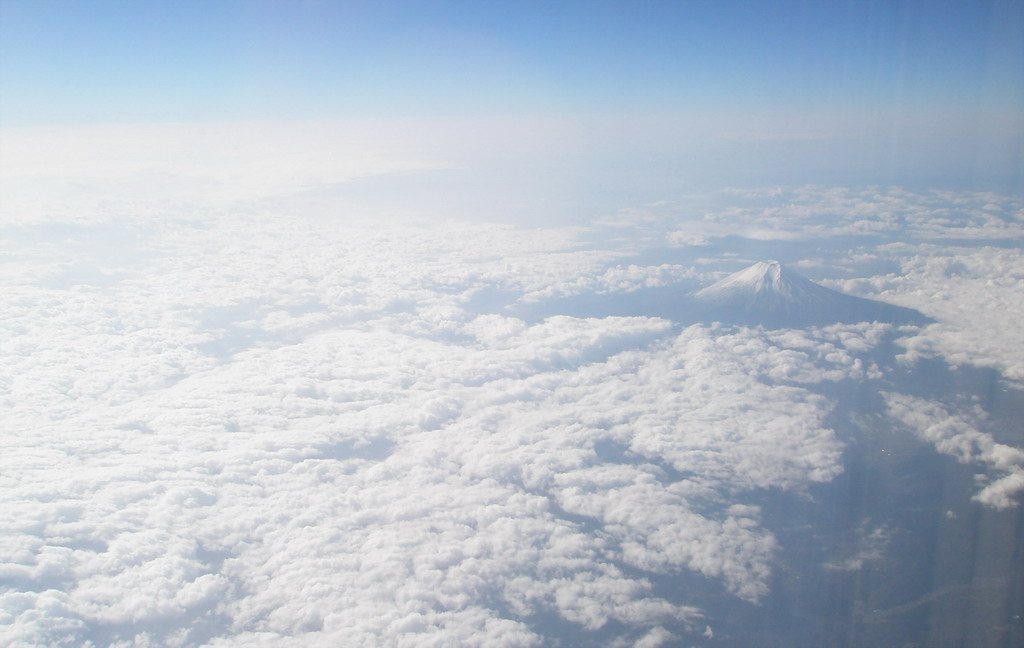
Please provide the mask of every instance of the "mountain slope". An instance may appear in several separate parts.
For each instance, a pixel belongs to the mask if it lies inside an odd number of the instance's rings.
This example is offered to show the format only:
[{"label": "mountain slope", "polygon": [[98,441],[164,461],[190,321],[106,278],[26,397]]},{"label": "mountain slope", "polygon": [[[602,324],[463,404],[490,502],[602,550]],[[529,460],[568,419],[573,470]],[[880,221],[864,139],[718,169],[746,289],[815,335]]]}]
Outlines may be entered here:
[{"label": "mountain slope", "polygon": [[842,322],[879,321],[900,324],[923,324],[930,320],[915,310],[845,294],[819,285],[775,261],[758,262],[692,294],[691,299],[694,315],[705,321],[773,327],[798,327]]}]

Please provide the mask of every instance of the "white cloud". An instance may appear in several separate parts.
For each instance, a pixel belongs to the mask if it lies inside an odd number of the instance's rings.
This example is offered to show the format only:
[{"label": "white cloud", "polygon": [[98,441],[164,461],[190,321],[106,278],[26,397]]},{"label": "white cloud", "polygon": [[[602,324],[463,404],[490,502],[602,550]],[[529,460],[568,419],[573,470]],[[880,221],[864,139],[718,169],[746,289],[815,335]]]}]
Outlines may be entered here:
[{"label": "white cloud", "polygon": [[1019,299],[1024,286],[1024,255],[1020,249],[995,247],[940,247],[933,244],[881,246],[880,256],[898,261],[901,271],[872,277],[835,281],[837,287],[862,296],[881,299],[917,309],[938,321],[902,341],[910,360],[921,356],[940,355],[954,365],[973,364],[997,368],[1008,377],[1019,381],[1024,379],[1024,345],[1020,338],[1018,322],[1024,317],[1024,300]]},{"label": "white cloud", "polygon": [[657,648],[678,638],[662,627],[656,627],[649,632],[634,644],[634,648]]},{"label": "white cloud", "polygon": [[631,227],[637,234],[655,240],[662,237],[677,245],[705,245],[713,239],[734,236],[765,241],[824,239],[851,236],[899,239],[987,239],[1008,240],[1024,236],[1024,204],[1017,198],[983,192],[911,191],[896,187],[851,188],[806,186],[795,188],[774,188],[763,190],[727,190],[707,195],[687,196],[675,201],[660,201],[641,208],[629,208],[605,222],[620,228]]},{"label": "white cloud", "polygon": [[612,293],[627,294],[642,289],[666,286],[699,276],[692,268],[675,264],[662,264],[658,266],[642,266],[632,265],[611,267],[598,274],[575,278],[569,281],[561,281],[524,294],[520,301],[525,302],[533,302],[554,297],[563,297],[590,294],[602,295]]},{"label": "white cloud", "polygon": [[[5,450],[0,456],[0,572],[11,585],[0,591],[3,641],[11,645],[319,645],[545,645],[548,632],[568,632],[644,646],[664,645],[701,632],[710,620],[688,588],[694,581],[741,601],[765,601],[780,543],[757,501],[765,491],[800,495],[840,474],[842,445],[827,423],[833,405],[822,386],[881,377],[868,356],[898,331],[881,324],[845,325],[805,331],[687,328],[650,317],[552,318],[532,324],[500,313],[502,304],[530,294],[629,293],[701,276],[686,264],[629,265],[620,246],[583,243],[580,228],[529,230],[497,225],[291,221],[256,217],[168,218],[132,226],[129,245],[97,246],[127,221],[121,218],[45,236],[43,227],[9,230],[10,262],[17,270],[2,297]],[[966,421],[954,429],[929,427],[944,415],[908,397],[892,396],[893,413],[946,450],[986,462],[996,476],[978,498],[1000,507],[1019,489],[1019,450],[990,442]],[[931,288],[932,265],[912,261],[909,283],[867,276],[867,285],[908,297]],[[988,251],[962,292],[977,288],[1015,256]],[[678,591],[667,597],[655,583],[678,578]],[[1011,294],[1009,283],[977,298]],[[1007,332],[990,350],[1015,339]]]},{"label": "white cloud", "polygon": [[[158,244],[178,252],[109,287],[54,290],[24,285],[7,305],[13,433],[3,460],[8,508],[4,535],[25,550],[9,557],[4,568],[35,588],[58,588],[62,608],[34,598],[9,632],[46,637],[48,609],[85,638],[232,645],[301,637],[304,645],[410,643],[537,645],[540,636],[524,620],[550,609],[568,625],[595,632],[614,620],[659,638],[658,627],[685,629],[700,611],[658,598],[645,578],[622,571],[627,566],[654,574],[690,571],[721,580],[725,589],[750,600],[765,595],[774,543],[752,509],[726,509],[709,517],[693,508],[692,499],[818,480],[835,473],[835,443],[821,425],[818,401],[794,388],[767,388],[764,395],[733,393],[753,386],[748,363],[694,328],[676,341],[668,321],[647,318],[553,319],[534,325],[497,315],[470,316],[449,296],[465,290],[471,244],[436,266],[417,230],[394,230],[390,257],[382,258],[372,232],[350,231],[348,242],[299,235],[257,238],[244,248],[229,243],[239,232],[222,223],[214,231],[171,228],[175,236]],[[608,464],[594,450],[600,438],[623,444],[644,456],[703,474],[700,480],[661,484],[652,466]],[[513,280],[522,288],[564,271],[564,255]],[[227,356],[203,345],[226,335],[238,343]],[[682,447],[667,442],[665,425],[688,430]],[[563,515],[586,516],[605,529],[598,535]],[[792,404],[782,421],[771,404],[781,398]],[[319,304],[323,309],[296,316],[291,305]],[[713,392],[689,394],[702,381],[716,383]],[[605,483],[607,470],[618,472],[622,487]],[[713,424],[732,418],[724,438]],[[792,434],[792,445],[769,446]],[[304,254],[283,254],[297,244]]]},{"label": "white cloud", "polygon": [[206,207],[261,199],[373,176],[439,169],[451,163],[426,150],[423,137],[416,137],[413,124],[365,120],[284,124],[272,123],[176,124],[137,126],[105,126],[0,130],[0,146],[6,153],[0,160],[0,178],[10,199],[20,206],[15,220],[46,214],[39,204],[60,208],[64,219],[100,218],[114,204],[131,211],[133,205],[172,204],[188,201]]},{"label": "white cloud", "polygon": [[952,414],[941,405],[911,396],[888,393],[885,397],[891,415],[901,422],[922,438],[934,444],[939,452],[952,456],[962,463],[983,463],[997,474],[974,498],[980,502],[998,509],[1005,509],[1019,505],[1014,498],[1018,492],[1024,491],[1024,450],[996,442],[991,434],[978,430],[976,425],[961,414]]}]

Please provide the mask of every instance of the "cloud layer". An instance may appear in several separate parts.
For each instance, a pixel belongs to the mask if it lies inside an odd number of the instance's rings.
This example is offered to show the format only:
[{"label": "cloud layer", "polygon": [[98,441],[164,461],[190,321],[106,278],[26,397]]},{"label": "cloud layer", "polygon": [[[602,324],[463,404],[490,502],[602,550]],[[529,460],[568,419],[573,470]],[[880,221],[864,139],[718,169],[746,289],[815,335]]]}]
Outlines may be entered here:
[{"label": "cloud layer", "polygon": [[[682,327],[657,317],[552,317],[532,323],[509,315],[504,304],[578,294],[625,294],[713,277],[718,271],[698,262],[644,265],[624,258],[634,250],[595,241],[581,228],[521,229],[503,225],[289,221],[257,217],[127,219],[88,225],[25,224],[8,228],[3,321],[4,448],[0,456],[0,578],[0,634],[7,645],[214,646],[549,645],[556,636],[574,636],[580,644],[666,646],[680,639],[712,641],[716,621],[701,602],[708,594],[748,605],[767,601],[781,542],[762,505],[766,493],[799,498],[841,474],[844,444],[831,425],[835,386],[884,379],[876,351],[897,337],[906,363],[963,349],[965,363],[993,357],[1016,341],[1015,328],[968,346],[965,321],[931,309],[945,328],[907,329],[868,323],[807,331]],[[1016,285],[1004,279],[1020,254],[1010,249],[889,246],[869,254],[902,262],[906,275],[836,279],[861,294],[884,294],[926,311],[941,276],[952,277],[950,305],[975,294],[975,322],[996,322]],[[942,451],[991,471],[978,502],[1001,509],[1015,504],[1020,485],[1021,450],[985,436],[963,411],[890,390],[887,415]],[[1016,377],[1012,352],[998,364]],[[861,557],[868,564],[881,540]]]}]

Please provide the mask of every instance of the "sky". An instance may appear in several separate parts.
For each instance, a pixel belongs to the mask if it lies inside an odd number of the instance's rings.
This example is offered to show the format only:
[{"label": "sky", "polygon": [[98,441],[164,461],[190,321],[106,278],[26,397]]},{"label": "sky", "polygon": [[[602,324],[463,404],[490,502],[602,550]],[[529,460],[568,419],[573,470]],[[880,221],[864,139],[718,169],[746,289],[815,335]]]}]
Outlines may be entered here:
[{"label": "sky", "polygon": [[[0,128],[9,148],[30,148],[52,158],[81,159],[81,154],[52,155],[54,131],[69,148],[90,151],[81,166],[104,165],[126,147],[158,150],[170,139],[191,161],[210,165],[209,133],[182,134],[181,129],[253,129],[217,146],[249,150],[265,130],[302,129],[279,136],[304,152],[331,130],[395,140],[436,164],[462,170],[456,180],[465,194],[496,195],[507,204],[512,194],[545,196],[501,217],[528,219],[547,201],[578,220],[594,209],[575,188],[563,194],[545,184],[600,186],[617,207],[709,186],[765,184],[891,184],[996,190],[1021,194],[1024,116],[1024,11],[1018,2],[639,2],[474,3],[470,2],[274,2],[88,3],[4,1],[0,6]],[[438,211],[481,209],[481,197],[469,205],[439,204]],[[103,148],[88,140],[98,127],[107,130]],[[282,152],[272,146],[245,154],[269,158]],[[330,184],[324,177],[302,177],[306,187]],[[133,152],[124,164],[148,164]]]},{"label": "sky", "polygon": [[249,119],[322,119],[330,117],[517,114],[654,114],[782,111],[839,113],[874,110],[1009,111],[1020,107],[1020,3],[966,2],[736,2],[546,3],[400,2],[305,2],[131,3],[3,2],[3,121],[14,123],[71,123]]},{"label": "sky", "polygon": [[[1007,646],[1024,634],[1016,603],[1024,599],[1024,435],[1024,4],[1017,2],[0,2],[0,645],[133,648],[571,646],[638,648],[855,645]],[[698,291],[768,259],[819,284],[811,318],[766,318],[778,305],[701,309]],[[871,309],[878,321],[840,321],[824,303],[852,303],[825,289],[901,307]]]}]

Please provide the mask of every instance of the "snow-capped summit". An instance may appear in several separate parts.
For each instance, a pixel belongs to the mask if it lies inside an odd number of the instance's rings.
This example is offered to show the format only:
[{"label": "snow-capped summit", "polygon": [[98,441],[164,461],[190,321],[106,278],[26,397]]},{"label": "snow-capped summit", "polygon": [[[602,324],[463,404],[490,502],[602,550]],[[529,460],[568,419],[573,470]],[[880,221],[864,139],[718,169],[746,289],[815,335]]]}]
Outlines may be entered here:
[{"label": "snow-capped summit", "polygon": [[740,324],[761,325],[772,327],[796,327],[844,322],[879,321],[898,323],[924,323],[927,319],[916,311],[876,301],[852,296],[819,285],[775,261],[763,261],[752,265],[692,294],[695,312],[701,319]]},{"label": "snow-capped summit", "polygon": [[717,282],[695,293],[696,298],[706,300],[726,300],[736,297],[797,303],[813,301],[824,298],[827,293],[836,292],[818,285],[784,266],[777,261],[765,261],[756,263]]}]

